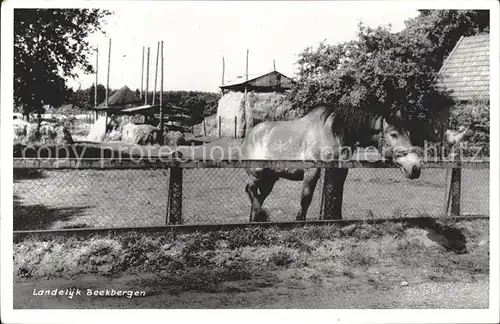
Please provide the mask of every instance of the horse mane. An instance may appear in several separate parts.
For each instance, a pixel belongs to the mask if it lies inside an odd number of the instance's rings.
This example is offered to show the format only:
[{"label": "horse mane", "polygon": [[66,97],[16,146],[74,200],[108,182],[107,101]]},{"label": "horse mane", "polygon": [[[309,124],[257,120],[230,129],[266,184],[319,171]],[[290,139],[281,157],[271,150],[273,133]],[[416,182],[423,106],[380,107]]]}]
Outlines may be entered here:
[{"label": "horse mane", "polygon": [[333,115],[332,127],[332,131],[336,136],[341,136],[346,140],[353,139],[353,137],[358,137],[366,134],[371,136],[371,133],[368,131],[374,120],[382,116],[382,114],[361,109],[350,105],[336,104],[322,104],[315,107],[324,107],[325,109],[321,117],[326,122],[327,118]]}]

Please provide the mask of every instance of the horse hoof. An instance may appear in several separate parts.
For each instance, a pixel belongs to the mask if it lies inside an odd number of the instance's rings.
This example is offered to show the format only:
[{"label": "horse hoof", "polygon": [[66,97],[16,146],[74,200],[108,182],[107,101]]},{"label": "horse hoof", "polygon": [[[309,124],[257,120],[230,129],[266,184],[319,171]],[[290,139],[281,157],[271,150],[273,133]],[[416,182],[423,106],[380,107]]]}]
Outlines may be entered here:
[{"label": "horse hoof", "polygon": [[267,222],[269,221],[269,217],[268,213],[264,210],[260,209],[262,210],[257,211],[254,215],[253,220],[255,222]]},{"label": "horse hoof", "polygon": [[305,221],[305,216],[299,215],[296,216],[296,221]]}]

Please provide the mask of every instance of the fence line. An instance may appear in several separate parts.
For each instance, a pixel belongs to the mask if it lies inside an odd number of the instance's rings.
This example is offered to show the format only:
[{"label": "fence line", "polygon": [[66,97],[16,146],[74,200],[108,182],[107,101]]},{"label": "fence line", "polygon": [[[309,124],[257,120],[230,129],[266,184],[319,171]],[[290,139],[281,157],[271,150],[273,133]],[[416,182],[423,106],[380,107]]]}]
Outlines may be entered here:
[{"label": "fence line", "polygon": [[[122,226],[130,226],[129,222],[115,223],[116,217],[142,220],[146,224],[159,224],[172,225],[190,223],[201,217],[210,218],[211,223],[224,224],[247,218],[247,203],[243,191],[246,178],[242,168],[317,168],[328,169],[340,167],[353,169],[348,186],[358,192],[351,195],[348,215],[352,214],[354,206],[357,217],[373,217],[373,211],[378,215],[386,214],[387,208],[398,209],[403,201],[419,213],[436,212],[440,215],[457,216],[471,213],[470,206],[474,206],[471,214],[487,213],[488,199],[487,191],[489,175],[485,170],[489,169],[489,161],[434,161],[422,163],[422,168],[429,170],[419,182],[401,182],[382,169],[386,168],[394,170],[395,166],[385,161],[311,161],[245,160],[241,161],[215,160],[203,161],[166,159],[139,160],[129,159],[18,159],[14,160],[14,172],[36,172],[15,181],[15,206],[29,223],[37,213],[57,213],[57,208],[62,209],[67,213],[82,213],[82,208],[93,210],[82,214],[93,219],[101,214],[107,221],[98,220],[97,224]],[[300,191],[300,183],[287,182],[285,187],[278,185],[276,203],[271,196],[270,206],[288,205],[283,207],[275,207],[279,214],[289,219],[297,199],[291,197],[291,192]],[[322,176],[317,187],[316,202],[319,206],[320,220],[329,220],[330,215],[324,215],[324,202],[329,200],[325,182],[326,176]],[[407,200],[403,193],[410,187],[409,195],[420,197]],[[374,195],[386,197],[379,205]],[[359,199],[368,201],[368,206],[360,205]],[[445,190],[444,203],[438,190]],[[462,178],[462,169],[472,169]],[[45,170],[46,176],[37,176],[39,170]],[[397,217],[404,217],[409,214],[405,211],[399,213]],[[368,197],[358,197],[360,193],[367,193]],[[30,225],[23,225],[17,228],[28,229]],[[368,169],[374,169],[367,173],[361,169]],[[145,202],[151,205],[142,208]],[[155,216],[154,220],[145,215]],[[90,222],[92,228],[97,223]],[[446,171],[446,177],[440,170]],[[463,214],[463,206],[467,207]]]},{"label": "fence line", "polygon": [[[69,158],[14,158],[14,168],[35,169],[147,169],[156,168],[160,169],[171,168],[272,168],[276,169],[297,168],[301,169],[314,168],[399,168],[386,160],[381,159],[370,161],[332,160],[330,161],[296,160],[198,160],[184,159],[180,157],[178,158],[126,158],[106,158],[102,159],[96,158],[83,158],[79,159]],[[427,161],[422,163],[421,167],[424,169],[430,169],[434,168],[443,169],[489,169],[489,159],[482,160],[444,161]]]}]

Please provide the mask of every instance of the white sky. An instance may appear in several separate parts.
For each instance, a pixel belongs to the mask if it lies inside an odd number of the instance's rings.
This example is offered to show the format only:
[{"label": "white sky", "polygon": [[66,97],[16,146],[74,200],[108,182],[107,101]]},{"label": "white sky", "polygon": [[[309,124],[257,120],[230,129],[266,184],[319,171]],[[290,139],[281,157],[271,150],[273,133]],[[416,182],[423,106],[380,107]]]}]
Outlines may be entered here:
[{"label": "white sky", "polygon": [[[293,77],[296,71],[297,54],[309,46],[316,46],[325,38],[330,45],[354,39],[359,21],[372,27],[391,24],[394,32],[404,28],[404,21],[419,13],[407,3],[387,2],[361,3],[354,1],[349,3],[331,2],[190,2],[165,2],[149,3],[145,6],[136,1],[114,9],[115,15],[108,17],[105,29],[107,36],[100,34],[91,36],[91,45],[99,45],[99,83],[106,84],[106,76],[108,49],[108,36],[112,39],[110,78],[110,88],[117,88],[127,85],[132,89],[140,88],[142,46],[151,46],[150,71],[150,91],[153,87],[157,41],[164,40],[164,90],[195,90],[216,92],[221,81],[223,55],[226,62],[225,80],[229,81],[245,73],[246,50],[249,49],[249,74],[271,71],[274,58],[276,62],[276,70]],[[85,89],[95,81],[95,75],[83,75],[77,80],[68,81],[71,87],[76,88],[80,85]]]}]

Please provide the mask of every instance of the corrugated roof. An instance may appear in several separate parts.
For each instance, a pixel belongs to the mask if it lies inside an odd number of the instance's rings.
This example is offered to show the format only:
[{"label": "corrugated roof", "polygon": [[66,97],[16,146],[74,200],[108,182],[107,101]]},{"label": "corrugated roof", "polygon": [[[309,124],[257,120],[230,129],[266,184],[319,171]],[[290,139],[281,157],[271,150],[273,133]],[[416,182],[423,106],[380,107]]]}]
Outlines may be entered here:
[{"label": "corrugated roof", "polygon": [[247,81],[245,76],[238,77],[237,79],[229,81],[224,84],[219,87],[221,88],[225,88],[234,86],[238,85],[242,85],[246,83],[257,79],[272,73],[277,73],[281,75],[286,78],[290,79],[292,79],[288,77],[279,72],[272,70],[274,71],[263,72],[265,73],[250,74],[248,75],[248,79]]},{"label": "corrugated roof", "polygon": [[461,101],[468,101],[476,99],[484,100],[489,98],[489,77],[490,73],[489,60],[489,34],[475,36],[463,37],[459,40],[452,51],[439,72],[442,77],[440,84],[450,90],[455,99]]},{"label": "corrugated roof", "polygon": [[[116,92],[111,96],[109,97],[108,102],[108,107],[116,106],[139,102],[140,98],[137,98],[137,97],[133,91],[128,88],[128,86],[124,86]],[[97,108],[106,108],[106,103],[105,101],[100,104],[99,104]]]}]

